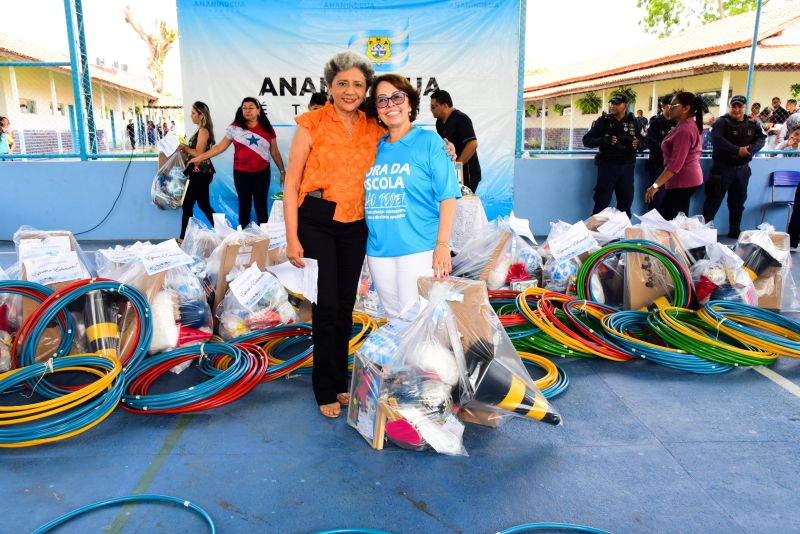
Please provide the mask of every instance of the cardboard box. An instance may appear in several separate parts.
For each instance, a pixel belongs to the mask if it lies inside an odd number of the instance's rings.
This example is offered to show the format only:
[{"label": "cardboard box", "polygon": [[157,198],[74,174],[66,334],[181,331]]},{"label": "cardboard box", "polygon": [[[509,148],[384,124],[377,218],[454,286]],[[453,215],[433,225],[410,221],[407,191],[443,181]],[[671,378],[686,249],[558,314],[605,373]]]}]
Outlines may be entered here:
[{"label": "cardboard box", "polygon": [[[783,282],[787,272],[787,266],[769,267],[754,280],[754,285],[758,299],[758,306],[762,308],[777,311],[781,310],[782,299],[784,286]],[[778,232],[769,234],[770,239],[779,251],[789,251],[789,234],[781,232]],[[741,240],[756,231],[754,230],[742,232],[739,238]]]},{"label": "cardboard box", "polygon": [[[660,280],[672,282],[666,270],[655,257],[637,253],[626,253],[625,258],[625,280],[623,296],[623,307],[628,310],[635,310],[646,308],[660,298],[666,297],[668,293]],[[667,231],[656,231],[649,237],[666,248],[670,248],[670,239]],[[640,227],[630,227],[625,230],[625,239],[644,239],[644,230]]]},{"label": "cardboard box", "polygon": [[[463,295],[463,299],[459,301],[449,301],[450,308],[454,314],[458,331],[462,338],[462,346],[468,347],[478,341],[492,347],[492,326],[486,319],[488,313],[490,317],[494,312],[488,302],[488,295],[485,282],[458,278],[447,278],[447,283],[452,285],[457,291]],[[443,280],[432,277],[419,277],[418,282],[418,291],[420,296],[427,299],[433,284]]]},{"label": "cardboard box", "polygon": [[215,291],[214,304],[211,312],[214,313],[218,305],[223,299],[228,288],[228,284],[226,278],[234,266],[240,266],[246,268],[254,263],[258,266],[260,270],[264,271],[267,265],[267,261],[269,244],[269,238],[265,237],[257,240],[252,240],[246,244],[231,243],[226,245],[221,256],[220,263]]},{"label": "cardboard box", "polygon": [[[48,359],[53,355],[61,342],[60,327],[56,326],[50,326],[45,329],[40,338],[35,354],[35,362],[39,363]],[[42,238],[45,234],[48,236],[66,236],[70,238],[70,251],[77,251],[77,242],[71,232],[67,231],[48,231],[44,232],[36,230],[28,232],[20,232],[19,236],[20,240]],[[22,322],[23,324],[39,305],[39,303],[29,298],[22,298]],[[47,287],[57,291],[71,282],[62,282],[58,283],[50,284]],[[27,280],[26,270],[24,264],[21,264],[21,280]]]}]

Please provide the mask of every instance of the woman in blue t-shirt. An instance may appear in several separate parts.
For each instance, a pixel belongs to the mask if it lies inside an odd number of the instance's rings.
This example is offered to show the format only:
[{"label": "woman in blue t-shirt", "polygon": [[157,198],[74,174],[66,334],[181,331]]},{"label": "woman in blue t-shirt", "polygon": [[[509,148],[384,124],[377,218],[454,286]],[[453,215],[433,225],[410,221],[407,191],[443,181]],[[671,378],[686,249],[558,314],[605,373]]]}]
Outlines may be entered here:
[{"label": "woman in blue t-shirt", "polygon": [[389,319],[395,318],[417,298],[417,279],[421,276],[447,277],[451,271],[450,238],[456,211],[456,201],[461,195],[452,160],[442,149],[442,140],[437,133],[416,127],[412,124],[418,114],[420,98],[418,91],[401,75],[387,74],[375,78],[371,88],[371,110],[388,132],[379,143],[375,162],[365,177],[365,215],[368,227],[367,257],[371,274],[380,298]]}]

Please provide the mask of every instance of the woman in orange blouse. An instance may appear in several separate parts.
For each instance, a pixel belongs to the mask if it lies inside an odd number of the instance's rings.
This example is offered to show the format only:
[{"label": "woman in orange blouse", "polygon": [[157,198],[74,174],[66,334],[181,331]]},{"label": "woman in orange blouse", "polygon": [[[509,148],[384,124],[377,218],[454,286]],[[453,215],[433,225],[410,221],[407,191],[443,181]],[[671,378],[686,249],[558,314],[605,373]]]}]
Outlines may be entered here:
[{"label": "woman in orange blouse", "polygon": [[359,110],[374,76],[372,66],[366,58],[352,52],[344,52],[336,55],[325,65],[324,74],[331,100],[320,109],[308,112],[296,118],[297,129],[292,142],[284,188],[284,203],[288,258],[293,265],[304,268],[304,257],[317,259],[319,268],[317,301],[312,310],[314,352],[312,382],[315,397],[322,414],[328,417],[337,417],[349,401],[347,378],[347,358],[357,286],[366,250],[367,228],[364,218],[364,176],[374,161],[380,136],[385,132],[377,123]]}]

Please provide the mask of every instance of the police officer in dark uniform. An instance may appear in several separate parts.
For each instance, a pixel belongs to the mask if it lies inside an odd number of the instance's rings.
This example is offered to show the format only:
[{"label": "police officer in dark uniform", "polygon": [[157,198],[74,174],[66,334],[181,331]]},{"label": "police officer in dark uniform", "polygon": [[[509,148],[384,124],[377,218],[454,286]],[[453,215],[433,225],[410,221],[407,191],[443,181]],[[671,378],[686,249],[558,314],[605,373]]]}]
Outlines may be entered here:
[{"label": "police officer in dark uniform", "polygon": [[713,220],[726,194],[729,213],[729,228],[728,237],[738,238],[741,229],[740,225],[745,202],[747,197],[747,189],[751,172],[749,166],[754,154],[764,147],[766,137],[758,121],[745,116],[747,102],[744,96],[738,95],[731,98],[727,113],[715,121],[711,130],[713,165],[705,185],[705,201],[702,213],[707,223]]},{"label": "police officer in dark uniform", "polygon": [[[658,114],[650,118],[646,136],[649,150],[649,156],[646,163],[649,179],[648,185],[652,185],[658,178],[664,170],[664,163],[661,145],[665,137],[676,124],[676,122],[670,118],[670,104],[674,95],[669,94],[660,98],[658,104]],[[648,209],[653,209],[660,210],[666,190],[665,188],[659,188],[652,200],[648,205]]]},{"label": "police officer in dark uniform", "polygon": [[611,105],[611,113],[605,113],[593,123],[591,129],[583,136],[583,145],[589,148],[600,148],[595,160],[598,170],[598,176],[593,198],[594,200],[593,214],[601,211],[610,205],[612,195],[616,195],[617,208],[631,216],[631,208],[634,192],[634,172],[636,153],[644,146],[645,140],[641,130],[634,117],[628,110],[628,97],[623,93],[616,93],[609,101]]}]

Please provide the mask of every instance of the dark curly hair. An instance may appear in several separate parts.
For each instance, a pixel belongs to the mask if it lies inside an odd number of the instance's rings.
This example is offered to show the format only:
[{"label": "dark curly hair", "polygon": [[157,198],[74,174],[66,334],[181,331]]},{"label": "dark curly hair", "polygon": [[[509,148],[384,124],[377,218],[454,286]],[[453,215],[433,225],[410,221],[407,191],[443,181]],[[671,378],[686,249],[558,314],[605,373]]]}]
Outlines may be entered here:
[{"label": "dark curly hair", "polygon": [[374,79],[370,89],[370,97],[367,107],[367,115],[374,118],[378,117],[375,99],[378,85],[382,82],[388,82],[400,91],[406,93],[411,110],[410,117],[411,122],[415,121],[419,112],[420,98],[420,93],[407,79],[397,74],[383,74]]}]

